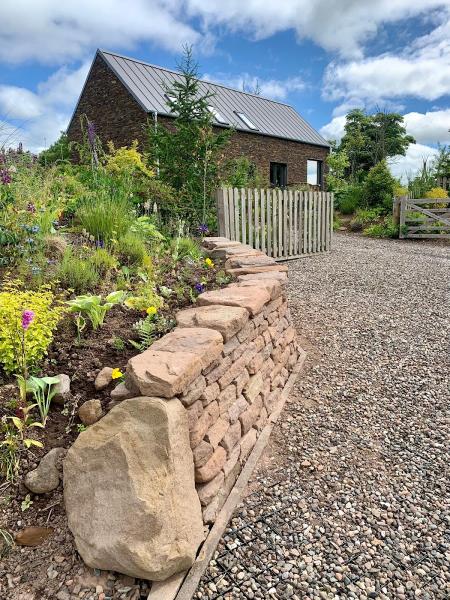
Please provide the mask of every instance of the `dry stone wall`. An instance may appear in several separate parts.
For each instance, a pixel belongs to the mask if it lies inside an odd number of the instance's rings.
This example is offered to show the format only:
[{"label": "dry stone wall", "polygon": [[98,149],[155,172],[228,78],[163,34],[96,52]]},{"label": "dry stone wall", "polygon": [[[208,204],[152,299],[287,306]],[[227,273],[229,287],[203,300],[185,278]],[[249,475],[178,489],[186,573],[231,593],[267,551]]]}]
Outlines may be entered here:
[{"label": "dry stone wall", "polygon": [[193,455],[196,488],[202,509],[204,523],[213,523],[234,485],[245,462],[265,425],[277,406],[284,386],[298,358],[298,348],[286,298],[287,267],[276,263],[264,254],[245,245],[222,238],[206,238],[204,244],[211,257],[225,260],[226,271],[237,276],[237,281],[220,290],[205,292],[199,296],[197,306],[178,312],[176,329],[152,345],[150,349],[131,359],[128,364],[126,382],[121,390],[127,395],[141,395],[180,400],[188,415],[190,444]]}]

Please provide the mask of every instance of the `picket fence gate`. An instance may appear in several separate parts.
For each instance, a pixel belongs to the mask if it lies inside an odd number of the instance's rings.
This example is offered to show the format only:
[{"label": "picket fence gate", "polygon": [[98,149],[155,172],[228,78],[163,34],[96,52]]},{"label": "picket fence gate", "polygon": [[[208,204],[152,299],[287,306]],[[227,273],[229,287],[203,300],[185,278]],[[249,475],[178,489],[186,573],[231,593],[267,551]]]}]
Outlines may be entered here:
[{"label": "picket fence gate", "polygon": [[217,190],[217,208],[219,228],[219,235],[247,244],[264,252],[268,255],[279,260],[290,259],[316,253],[330,252],[333,224],[333,193],[279,189],[252,189],[223,187]]}]

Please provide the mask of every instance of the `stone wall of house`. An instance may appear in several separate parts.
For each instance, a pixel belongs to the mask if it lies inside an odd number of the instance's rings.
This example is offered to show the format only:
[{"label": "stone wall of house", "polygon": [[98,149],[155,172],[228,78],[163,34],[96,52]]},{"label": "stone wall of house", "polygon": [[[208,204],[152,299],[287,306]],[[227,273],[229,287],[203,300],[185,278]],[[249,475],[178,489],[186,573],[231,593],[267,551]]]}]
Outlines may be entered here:
[{"label": "stone wall of house", "polygon": [[[137,140],[141,149],[145,148],[147,119],[152,119],[133,98],[113,72],[109,68],[101,57],[97,55],[77,107],[68,129],[69,139],[80,142],[82,138],[80,117],[85,114],[95,125],[97,134],[104,144],[111,140],[118,147],[130,145],[133,140]],[[264,177],[269,181],[270,162],[286,163],[288,167],[288,185],[303,183],[307,181],[307,159],[322,160],[325,168],[325,160],[329,150],[324,147],[242,131],[236,131],[224,151],[224,160],[245,156],[257,165]],[[173,126],[173,118],[158,115],[158,123],[168,127]]]},{"label": "stone wall of house", "polygon": [[238,476],[260,433],[278,404],[282,390],[298,358],[298,348],[286,298],[287,267],[276,263],[265,255],[242,244],[221,238],[207,238],[205,242],[212,257],[225,259],[225,270],[237,276],[237,281],[222,289],[201,294],[196,307],[183,310],[177,314],[177,328],[153,344],[150,349],[131,359],[128,363],[126,385],[129,389],[128,395],[159,396],[169,399],[178,398],[187,411],[195,471],[195,481],[205,523],[213,523],[236,481]]}]

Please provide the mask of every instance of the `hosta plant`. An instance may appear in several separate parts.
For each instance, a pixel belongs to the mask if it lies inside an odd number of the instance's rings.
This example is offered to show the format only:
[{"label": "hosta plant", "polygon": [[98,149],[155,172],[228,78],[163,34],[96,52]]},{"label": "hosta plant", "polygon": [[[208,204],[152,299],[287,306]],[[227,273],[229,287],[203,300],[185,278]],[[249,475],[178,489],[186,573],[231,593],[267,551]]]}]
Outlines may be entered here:
[{"label": "hosta plant", "polygon": [[94,330],[102,326],[107,312],[115,305],[123,303],[126,296],[126,292],[119,290],[111,293],[103,299],[100,295],[81,295],[72,300],[68,301],[70,311],[77,314],[77,318],[81,323],[88,318]]}]

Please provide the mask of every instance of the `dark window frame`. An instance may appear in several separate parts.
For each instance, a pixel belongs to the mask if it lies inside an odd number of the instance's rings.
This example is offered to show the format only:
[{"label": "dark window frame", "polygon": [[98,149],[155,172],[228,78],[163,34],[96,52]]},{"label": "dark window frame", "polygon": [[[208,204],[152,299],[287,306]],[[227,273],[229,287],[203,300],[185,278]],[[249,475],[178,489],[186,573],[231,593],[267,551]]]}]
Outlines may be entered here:
[{"label": "dark window frame", "polygon": [[286,163],[274,162],[270,162],[269,178],[271,186],[283,188],[288,186],[288,164]]}]

